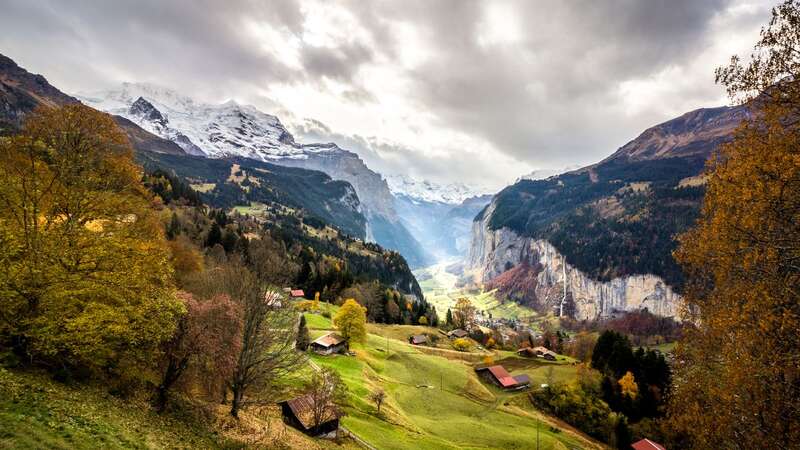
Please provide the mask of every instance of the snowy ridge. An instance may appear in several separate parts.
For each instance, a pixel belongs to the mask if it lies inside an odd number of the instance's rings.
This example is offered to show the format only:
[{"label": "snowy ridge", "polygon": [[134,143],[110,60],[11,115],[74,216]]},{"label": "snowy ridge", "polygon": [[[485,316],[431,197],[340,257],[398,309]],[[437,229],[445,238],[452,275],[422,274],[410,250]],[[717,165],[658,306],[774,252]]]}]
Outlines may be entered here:
[{"label": "snowy ridge", "polygon": [[470,186],[463,183],[440,184],[426,180],[418,180],[405,175],[393,175],[385,177],[392,193],[396,195],[403,195],[415,200],[455,205],[460,204],[466,199],[494,192],[492,189],[475,186]]},{"label": "snowy ridge", "polygon": [[304,145],[298,144],[277,117],[264,113],[250,105],[241,105],[232,100],[218,105],[202,103],[166,88],[144,83],[123,83],[120,88],[76,96],[84,103],[97,109],[127,118],[148,131],[176,143],[188,153],[216,158],[230,156],[238,156],[267,161],[279,159],[305,159],[309,153],[336,152],[346,152],[333,144],[316,144]]},{"label": "snowy ridge", "polygon": [[570,165],[564,167],[560,169],[538,169],[534,170],[528,174],[520,177],[515,181],[518,182],[524,180],[542,180],[581,168],[581,165]]}]

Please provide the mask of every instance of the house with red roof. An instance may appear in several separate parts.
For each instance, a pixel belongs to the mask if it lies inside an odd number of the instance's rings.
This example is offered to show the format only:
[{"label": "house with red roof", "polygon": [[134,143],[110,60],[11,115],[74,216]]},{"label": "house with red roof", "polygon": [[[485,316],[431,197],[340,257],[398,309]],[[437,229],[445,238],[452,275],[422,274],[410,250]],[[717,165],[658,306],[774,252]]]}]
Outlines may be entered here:
[{"label": "house with red roof", "polygon": [[528,375],[524,374],[513,376],[501,365],[495,365],[493,366],[479,367],[475,369],[476,373],[487,381],[496,385],[505,390],[517,390],[527,388],[530,384],[530,379]]},{"label": "house with red roof", "polygon": [[634,450],[666,450],[665,447],[646,438],[632,444],[631,447]]},{"label": "house with red roof", "polygon": [[304,291],[301,289],[291,289],[290,292],[290,296],[293,298],[304,298],[305,296]]}]

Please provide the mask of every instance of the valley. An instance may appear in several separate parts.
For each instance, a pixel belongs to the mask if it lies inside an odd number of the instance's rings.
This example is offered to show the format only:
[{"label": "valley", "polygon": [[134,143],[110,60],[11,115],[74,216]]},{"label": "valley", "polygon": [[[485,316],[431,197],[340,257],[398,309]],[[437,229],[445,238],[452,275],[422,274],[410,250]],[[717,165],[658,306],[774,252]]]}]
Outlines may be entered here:
[{"label": "valley", "polygon": [[530,450],[800,449],[800,123],[800,0],[627,2],[583,4],[488,0],[484,2],[353,2],[306,0],[192,5],[181,1],[73,3],[9,0],[0,13],[0,300],[0,449],[67,449]]}]

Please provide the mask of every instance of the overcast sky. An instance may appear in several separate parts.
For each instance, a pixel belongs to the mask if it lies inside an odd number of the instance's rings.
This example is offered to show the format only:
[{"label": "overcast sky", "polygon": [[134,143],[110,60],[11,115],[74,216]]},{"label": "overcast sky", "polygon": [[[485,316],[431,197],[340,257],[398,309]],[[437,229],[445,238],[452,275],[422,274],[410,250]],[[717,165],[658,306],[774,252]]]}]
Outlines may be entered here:
[{"label": "overcast sky", "polygon": [[204,101],[221,102],[231,98],[279,116],[304,141],[333,141],[360,154],[371,167],[383,173],[403,173],[436,181],[465,181],[499,187],[534,169],[596,163],[648,127],[693,109],[727,103],[723,89],[714,84],[713,68],[726,62],[730,55],[749,53],[775,2],[758,0],[454,1],[420,0],[374,1],[170,1],[152,0],[120,1],[0,0],[0,51],[68,93],[96,91],[127,81],[144,81],[163,85]]}]

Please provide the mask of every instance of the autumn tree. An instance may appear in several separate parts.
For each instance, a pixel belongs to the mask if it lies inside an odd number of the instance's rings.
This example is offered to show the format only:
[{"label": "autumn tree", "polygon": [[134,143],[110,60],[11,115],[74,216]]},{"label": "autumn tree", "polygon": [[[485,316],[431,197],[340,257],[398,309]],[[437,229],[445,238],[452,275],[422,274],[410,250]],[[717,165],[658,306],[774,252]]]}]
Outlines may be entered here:
[{"label": "autumn tree", "polygon": [[452,312],[452,322],[456,328],[460,328],[469,329],[474,324],[476,308],[472,304],[468,298],[462,297],[457,300]]},{"label": "autumn tree", "polygon": [[342,336],[349,342],[363,342],[366,338],[366,309],[360,305],[353,299],[347,299],[333,318],[333,323],[339,331]]},{"label": "autumn tree", "polygon": [[347,389],[337,372],[329,368],[325,367],[313,373],[311,378],[305,389],[306,394],[309,398],[313,427],[316,427],[327,421],[342,416],[342,411],[340,406],[346,402],[347,396]]},{"label": "autumn tree", "polygon": [[638,386],[636,383],[635,377],[631,371],[627,371],[624,376],[619,379],[618,382],[621,390],[621,394],[628,397],[632,399],[636,398],[638,394]]},{"label": "autumn tree", "polygon": [[376,405],[377,413],[380,414],[382,404],[385,400],[386,396],[385,390],[379,388],[369,394],[369,399]]},{"label": "autumn tree", "polygon": [[172,337],[177,319],[185,310],[175,297],[167,249],[161,224],[151,207],[151,197],[141,183],[142,171],[134,162],[128,140],[109,116],[78,104],[56,108],[42,108],[30,116],[19,135],[0,139],[0,313],[0,337],[27,359],[51,361],[62,367],[77,364],[119,373],[125,366],[122,361],[145,360],[158,344]]},{"label": "autumn tree", "polygon": [[161,375],[154,399],[154,405],[158,411],[163,411],[167,403],[169,391],[184,375],[190,368],[194,368],[205,387],[213,390],[219,386],[222,381],[230,377],[236,364],[236,357],[241,341],[241,317],[236,304],[226,295],[219,295],[209,299],[199,299],[186,292],[179,292],[178,297],[185,305],[187,312],[179,321],[173,338],[163,344],[163,361],[161,365]]},{"label": "autumn tree", "polygon": [[753,114],[709,163],[707,192],[701,216],[695,228],[681,237],[677,256],[689,278],[685,294],[687,319],[694,323],[677,349],[676,389],[671,407],[672,423],[689,436],[693,448],[782,448],[800,441],[800,332],[800,150],[800,132],[797,125],[800,97],[800,7],[792,0],[775,7],[770,24],[761,31],[761,38],[748,65],[734,57],[729,66],[718,69],[716,79],[727,87],[734,101],[746,102]]},{"label": "autumn tree", "polygon": [[384,321],[384,300],[381,294],[380,286],[377,281],[358,283],[348,288],[343,290],[341,294],[343,298],[352,298],[367,309],[368,315],[368,320],[372,322],[379,322]]},{"label": "autumn tree", "polygon": [[287,305],[282,295],[264,283],[244,265],[235,260],[207,270],[190,285],[194,294],[202,296],[227,295],[238,305],[242,325],[241,342],[235,355],[236,365],[227,383],[227,387],[232,394],[231,415],[238,418],[238,411],[250,401],[245,397],[257,389],[258,395],[267,396],[275,393],[275,383],[292,374],[306,361],[304,355],[296,351],[296,310]]}]

